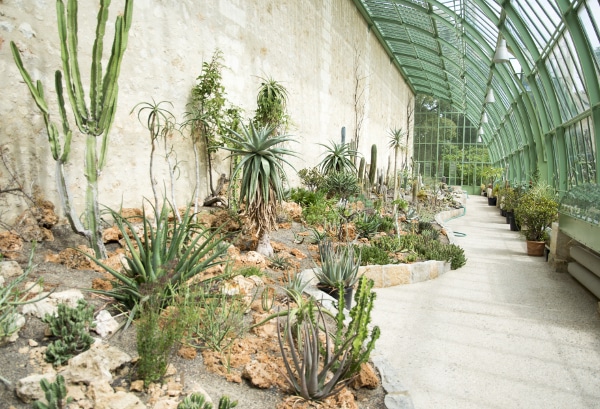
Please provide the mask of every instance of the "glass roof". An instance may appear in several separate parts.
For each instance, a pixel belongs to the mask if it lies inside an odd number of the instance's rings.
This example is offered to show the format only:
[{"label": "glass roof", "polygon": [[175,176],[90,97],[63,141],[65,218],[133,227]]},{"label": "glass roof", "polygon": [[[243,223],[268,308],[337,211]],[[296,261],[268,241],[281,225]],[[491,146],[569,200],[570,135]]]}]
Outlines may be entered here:
[{"label": "glass roof", "polygon": [[[533,164],[521,178],[530,177],[535,168],[540,168],[562,193],[580,182],[598,182],[600,169],[596,147],[600,141],[600,124],[594,125],[594,117],[600,119],[600,88],[598,79],[600,55],[600,0],[442,0],[434,1],[412,0],[354,0],[355,4],[398,68],[415,94],[426,94],[445,100],[464,112],[470,122],[484,129],[483,141],[488,146],[493,162],[500,166],[507,166],[513,162]],[[509,63],[493,63],[492,58],[501,39],[506,40],[510,57]],[[584,161],[585,176],[570,177],[569,164]],[[575,137],[582,140],[578,145],[589,147],[593,151],[583,154],[570,141]],[[484,104],[485,97],[491,87],[497,102]],[[578,158],[563,157],[561,150],[568,156],[570,151],[577,152]],[[480,124],[483,112],[488,114],[489,123]]]}]

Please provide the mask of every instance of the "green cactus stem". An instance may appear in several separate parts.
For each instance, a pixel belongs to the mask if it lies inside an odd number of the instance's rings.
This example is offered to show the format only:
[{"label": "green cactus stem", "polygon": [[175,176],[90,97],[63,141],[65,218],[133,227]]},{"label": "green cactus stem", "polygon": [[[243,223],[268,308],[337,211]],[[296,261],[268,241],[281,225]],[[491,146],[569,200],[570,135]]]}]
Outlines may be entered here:
[{"label": "green cactus stem", "polygon": [[372,187],[375,183],[375,182],[377,171],[377,145],[373,144],[371,148],[371,156],[369,172],[369,182]]}]

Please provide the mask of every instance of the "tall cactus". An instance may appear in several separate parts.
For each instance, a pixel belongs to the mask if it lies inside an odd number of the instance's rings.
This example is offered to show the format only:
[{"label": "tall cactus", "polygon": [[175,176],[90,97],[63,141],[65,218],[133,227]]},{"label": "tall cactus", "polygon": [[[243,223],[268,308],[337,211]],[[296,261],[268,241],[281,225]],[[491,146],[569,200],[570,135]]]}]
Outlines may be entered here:
[{"label": "tall cactus", "polygon": [[361,157],[359,166],[358,175],[358,179],[360,184],[363,184],[364,175],[365,165],[365,158],[363,157]]},{"label": "tall cactus", "polygon": [[[98,258],[106,258],[106,252],[102,239],[98,201],[98,176],[105,165],[108,142],[108,135],[115,116],[118,91],[118,80],[123,56],[127,46],[128,34],[132,22],[133,0],[125,0],[124,14],[117,17],[115,23],[115,35],[107,68],[103,76],[102,62],[104,37],[110,4],[111,0],[101,0],[97,18],[96,36],[92,51],[91,80],[89,95],[90,104],[88,109],[79,69],[77,24],[78,4],[77,0],[67,0],[66,9],[63,0],[56,0],[56,9],[63,71],[56,71],[55,84],[62,123],[62,138],[55,123],[51,121],[41,82],[37,81],[35,87],[22,62],[18,48],[11,42],[13,57],[17,66],[45,120],[52,155],[57,167],[57,183],[64,211],[74,231],[88,239]],[[71,198],[63,166],[68,160],[72,135],[66,115],[62,76],[63,72],[68,97],[78,130],[86,136],[85,161],[85,174],[87,181],[86,198],[85,229],[71,206]],[[97,139],[101,135],[100,151],[98,152]]]},{"label": "tall cactus", "polygon": [[372,187],[375,183],[375,180],[377,172],[377,145],[373,144],[371,148],[371,159],[369,173],[369,182]]}]

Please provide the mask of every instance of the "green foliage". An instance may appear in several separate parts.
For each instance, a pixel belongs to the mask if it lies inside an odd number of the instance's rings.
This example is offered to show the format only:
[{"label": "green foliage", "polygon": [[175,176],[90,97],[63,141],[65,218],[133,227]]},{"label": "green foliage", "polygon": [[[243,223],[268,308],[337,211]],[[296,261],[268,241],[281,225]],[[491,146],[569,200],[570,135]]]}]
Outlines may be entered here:
[{"label": "green foliage", "polygon": [[371,148],[371,158],[369,172],[369,182],[370,186],[374,186],[377,170],[377,145],[373,144]]},{"label": "green foliage", "polygon": [[387,216],[380,217],[380,222],[378,230],[380,232],[384,232],[388,233],[392,231],[396,228],[395,224],[395,220],[394,217],[389,216],[385,215]]},{"label": "green foliage", "polygon": [[356,174],[352,172],[329,172],[325,177],[323,188],[326,190],[329,197],[337,197],[343,199],[347,199],[351,196],[356,195],[360,192],[360,188],[358,184],[358,180]]},{"label": "green foliage", "polygon": [[239,402],[235,401],[231,401],[229,397],[225,396],[222,396],[219,401],[219,404],[218,409],[231,409],[237,406]]},{"label": "green foliage", "polygon": [[375,245],[371,245],[367,246],[361,246],[361,260],[360,265],[364,266],[367,265],[382,265],[393,264],[394,260],[390,257],[388,251],[385,250]]},{"label": "green foliage", "polygon": [[162,287],[165,283],[153,283],[143,285],[144,301],[140,304],[139,313],[140,318],[136,322],[137,351],[139,356],[136,367],[138,377],[143,380],[145,385],[159,381],[166,372],[168,364],[176,342],[180,341],[190,321],[187,311],[181,303],[175,302],[175,306],[163,310],[164,299],[163,295],[166,291]]},{"label": "green foliage", "polygon": [[382,222],[382,218],[376,213],[372,212],[363,212],[360,216],[356,218],[354,222],[358,236],[367,238],[373,235],[379,231]]},{"label": "green foliage", "polygon": [[[348,359],[354,338],[351,336],[338,346],[337,350],[332,352],[331,347],[332,341],[321,308],[317,306],[317,313],[314,312],[314,303],[310,303],[306,318],[301,325],[301,331],[296,335],[292,331],[293,326],[288,315],[285,340],[282,336],[280,326],[276,325],[280,349],[286,370],[284,376],[297,394],[307,400],[319,401],[339,392],[351,380],[347,375],[351,364]],[[323,344],[321,336],[325,339]],[[287,340],[289,347],[285,346]],[[324,329],[321,333],[321,325]],[[296,336],[297,342],[293,341]]]},{"label": "green foliage", "polygon": [[65,381],[63,376],[58,374],[54,382],[50,383],[47,379],[43,378],[40,382],[41,389],[44,392],[47,404],[38,401],[33,402],[33,409],[66,409],[68,404],[72,401],[72,397],[67,397],[67,391]]},{"label": "green foliage", "polygon": [[254,124],[250,122],[250,128],[242,126],[242,133],[232,132],[237,139],[225,138],[237,143],[240,147],[224,147],[233,155],[241,158],[233,173],[233,177],[242,172],[239,198],[241,202],[246,204],[246,213],[250,217],[252,228],[256,228],[258,237],[272,230],[276,227],[276,203],[282,201],[284,196],[283,180],[285,176],[284,163],[290,165],[285,156],[296,156],[294,152],[286,148],[277,146],[293,140],[288,135],[273,135],[273,127],[257,129]]},{"label": "green foliage", "polygon": [[494,184],[498,178],[502,175],[503,169],[504,168],[498,167],[486,166],[482,169],[481,174],[482,178],[489,184]]},{"label": "green foliage", "polygon": [[245,277],[256,276],[263,276],[264,272],[257,266],[246,266],[236,270],[232,273],[233,276],[237,275],[241,275]]},{"label": "green foliage", "polygon": [[358,156],[358,152],[352,149],[349,144],[341,143],[337,143],[333,141],[329,141],[330,145],[320,144],[322,146],[326,148],[323,160],[318,165],[322,174],[326,176],[332,173],[353,173],[356,177],[356,168],[354,162],[354,158]]},{"label": "green foliage", "polygon": [[[44,118],[52,157],[57,162],[59,194],[68,219],[74,231],[86,237],[98,258],[106,258],[106,251],[102,239],[97,196],[98,192],[98,178],[105,164],[108,145],[108,135],[115,116],[118,92],[118,81],[122,60],[127,46],[129,30],[131,26],[133,9],[133,0],[125,0],[124,13],[117,16],[114,26],[114,39],[104,77],[102,72],[104,35],[106,30],[110,0],[100,0],[100,9],[97,15],[96,35],[92,52],[91,72],[88,108],[82,83],[78,55],[78,0],[68,0],[66,9],[63,0],[57,0],[56,5],[57,23],[63,71],[57,70],[55,74],[55,85],[62,125],[62,137],[56,124],[52,120],[44,95],[43,85],[39,80],[34,84],[22,61],[17,46],[11,41],[11,48],[14,60],[29,90]],[[87,226],[84,228],[72,206],[71,194],[69,192],[63,165],[67,163],[71,147],[72,134],[67,117],[63,92],[63,73],[67,93],[77,127],[82,134],[86,135],[85,162],[85,175],[87,182],[85,219]],[[97,140],[98,136],[103,136],[99,144]]]},{"label": "green foliage", "polygon": [[36,246],[34,241],[29,258],[28,264],[23,274],[12,281],[0,287],[0,344],[3,339],[11,336],[19,329],[17,321],[19,316],[17,312],[17,306],[25,304],[39,301],[46,297],[38,297],[27,301],[28,290],[41,283],[41,278],[28,288],[21,290],[19,287],[27,278],[33,269],[33,258]]},{"label": "green foliage", "polygon": [[[140,287],[146,284],[166,283],[160,287],[165,291],[165,299],[169,299],[172,290],[177,288],[179,284],[185,282],[209,268],[224,262],[227,252],[227,247],[219,236],[219,231],[211,231],[193,222],[193,214],[188,206],[180,221],[170,219],[174,210],[166,200],[156,221],[149,219],[144,212],[142,216],[142,229],[139,236],[130,237],[130,232],[138,231],[129,220],[115,211],[110,211],[114,220],[124,239],[127,251],[123,274],[94,258],[89,257],[114,277],[113,288],[109,290],[90,290],[90,291],[115,298],[122,306],[131,311],[130,319],[134,318],[138,304],[144,297]],[[213,281],[219,280],[223,276],[218,276],[208,280]]]},{"label": "green foliage", "polygon": [[93,327],[93,314],[94,308],[83,299],[79,299],[75,308],[69,307],[66,303],[59,304],[56,316],[46,314],[42,321],[48,324],[50,332],[53,337],[57,338],[48,345],[45,355],[46,361],[58,366],[64,364],[72,357],[89,349],[94,340],[88,332],[90,327]]},{"label": "green foliage", "polygon": [[297,173],[300,178],[301,182],[309,191],[314,192],[318,190],[322,185],[324,181],[323,173],[322,175],[317,166],[312,168],[306,168],[302,169]]},{"label": "green foliage", "polygon": [[288,258],[277,254],[274,254],[272,257],[268,258],[270,267],[274,269],[282,270],[286,270],[292,267],[292,264]]},{"label": "green foliage", "polygon": [[380,336],[380,329],[376,325],[369,333],[369,326],[371,322],[371,313],[374,306],[374,301],[376,297],[376,293],[372,291],[374,284],[373,280],[369,279],[363,275],[359,280],[354,299],[355,302],[349,313],[351,320],[344,331],[345,314],[343,312],[344,308],[343,297],[340,297],[340,303],[336,317],[336,331],[334,347],[334,354],[343,354],[348,356],[348,367],[342,379],[350,379],[360,371],[360,366],[364,363],[368,362],[370,355],[374,348],[375,343]]},{"label": "green foliage", "polygon": [[558,213],[558,204],[551,187],[544,185],[536,185],[524,193],[520,198],[518,205],[515,209],[515,216],[517,221],[523,228],[521,231],[527,240],[534,241],[544,241],[546,238],[546,229],[557,219]]},{"label": "green foliage", "polygon": [[257,108],[254,119],[254,123],[257,128],[274,128],[277,134],[279,129],[287,124],[288,118],[286,112],[288,96],[287,90],[282,84],[271,78],[261,78],[261,84],[257,96]]},{"label": "green foliage", "polygon": [[228,348],[236,339],[241,338],[248,328],[244,320],[244,315],[249,307],[240,295],[227,295],[225,290],[213,289],[206,285],[200,285],[189,289],[185,293],[185,308],[192,324],[188,334],[189,343],[200,348],[206,348],[220,352]]},{"label": "green foliage", "polygon": [[317,245],[320,253],[321,267],[315,270],[315,275],[320,284],[332,288],[337,288],[340,283],[345,287],[351,287],[358,281],[358,271],[361,261],[361,251],[355,258],[355,250],[354,246],[348,245],[339,245],[335,248],[330,240],[324,240]]}]

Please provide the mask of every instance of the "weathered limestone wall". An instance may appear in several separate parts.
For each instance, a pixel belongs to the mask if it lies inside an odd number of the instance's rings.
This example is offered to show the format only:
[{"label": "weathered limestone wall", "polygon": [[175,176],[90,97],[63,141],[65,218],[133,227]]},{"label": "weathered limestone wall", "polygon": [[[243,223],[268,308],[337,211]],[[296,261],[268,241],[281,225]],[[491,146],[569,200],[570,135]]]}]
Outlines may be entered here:
[{"label": "weathered limestone wall", "polygon": [[[406,106],[412,96],[409,89],[350,0],[135,0],[132,29],[121,72],[118,110],[111,133],[107,165],[100,178],[100,203],[109,206],[140,206],[143,197],[152,197],[148,172],[150,148],[148,135],[131,109],[141,101],[171,101],[174,105],[172,112],[182,121],[190,90],[201,71],[202,62],[210,59],[217,48],[222,50],[226,69],[223,74],[228,99],[245,110],[246,119],[253,116],[260,77],[273,77],[289,90],[289,113],[293,122],[290,132],[300,143],[290,145],[300,154],[292,162],[297,170],[318,164],[325,149],[317,144],[333,139],[339,142],[341,126],[346,126],[347,141],[354,137],[357,107],[364,110],[359,149],[369,161],[371,144],[378,143],[378,167],[386,167],[391,153],[387,146],[388,130],[393,127],[406,127]],[[54,164],[51,158],[43,121],[12,59],[9,42],[14,40],[21,51],[25,65],[34,79],[42,81],[55,121],[58,117],[54,84],[54,71],[61,68],[54,0],[5,0],[0,3],[0,145],[6,145],[15,161],[15,166],[28,182],[39,186],[44,196],[57,203]],[[96,22],[98,0],[79,0],[80,60],[85,89],[88,90],[90,58]],[[190,199],[194,188],[193,158],[189,141],[182,135],[173,138],[181,172],[176,187],[179,205]],[[76,133],[73,142],[71,160],[67,167],[77,209],[82,209],[85,198],[85,179],[83,171],[84,137]],[[113,0],[110,11],[109,29],[105,38],[105,56],[112,42],[112,26],[116,14],[122,11],[124,0]],[[168,181],[167,172],[162,160],[157,156],[157,181],[160,189]],[[228,173],[227,161],[218,161],[216,171]],[[20,210],[5,204],[3,218]],[[355,101],[356,78],[363,100]],[[200,195],[203,199],[208,191],[204,177]],[[297,175],[290,173],[290,183],[297,184]],[[5,183],[7,175],[3,167],[0,182]]]}]

